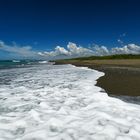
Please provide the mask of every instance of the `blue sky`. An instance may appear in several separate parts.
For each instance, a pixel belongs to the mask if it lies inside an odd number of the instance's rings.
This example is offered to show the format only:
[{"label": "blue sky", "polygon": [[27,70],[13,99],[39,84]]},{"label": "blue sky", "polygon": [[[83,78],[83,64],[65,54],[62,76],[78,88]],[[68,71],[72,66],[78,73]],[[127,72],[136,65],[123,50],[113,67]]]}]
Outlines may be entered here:
[{"label": "blue sky", "polygon": [[[91,44],[95,44],[107,46],[109,49],[113,47],[121,47],[117,40],[119,39],[123,40],[124,44],[134,43],[136,44],[140,44],[140,7],[139,9],[140,1],[138,0],[0,0],[0,40],[9,45],[16,43],[19,47],[28,45],[32,46],[32,50],[37,51],[53,51],[57,45],[63,46],[65,49],[68,42],[73,42],[82,46],[87,47]],[[10,56],[4,49],[0,51],[0,56],[10,58]]]}]

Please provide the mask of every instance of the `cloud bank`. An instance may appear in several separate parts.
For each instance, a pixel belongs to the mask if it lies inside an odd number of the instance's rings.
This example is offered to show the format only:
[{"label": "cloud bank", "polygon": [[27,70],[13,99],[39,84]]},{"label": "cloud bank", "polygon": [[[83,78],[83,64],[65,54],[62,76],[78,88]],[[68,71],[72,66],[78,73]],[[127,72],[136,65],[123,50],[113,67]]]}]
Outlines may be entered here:
[{"label": "cloud bank", "polygon": [[48,57],[52,58],[50,57],[57,58],[64,58],[81,57],[94,55],[97,56],[103,56],[107,55],[122,54],[140,54],[140,46],[133,44],[129,44],[122,47],[116,47],[109,49],[107,47],[103,46],[93,45],[93,46],[89,48],[85,48],[80,46],[78,46],[74,43],[70,43],[72,42],[68,43],[67,47],[66,49],[62,47],[58,46],[56,47],[54,51],[48,52],[39,52],[38,54],[44,57]]},{"label": "cloud bank", "polygon": [[20,46],[13,44],[15,45],[7,45],[2,41],[0,41],[0,50],[7,52],[8,52],[10,56],[15,56],[23,58],[34,58],[38,56],[38,52],[33,51],[31,46]]},{"label": "cloud bank", "polygon": [[61,58],[70,58],[75,57],[86,56],[93,55],[93,51],[87,48],[86,48],[79,46],[78,46],[74,43],[70,43],[72,42],[68,43],[66,50],[64,47],[57,46],[54,51],[48,52],[39,52],[38,54],[45,57],[51,57],[49,58],[53,57],[54,59]]},{"label": "cloud bank", "polygon": [[122,47],[116,47],[109,49],[107,47],[103,46],[94,45],[89,48],[84,47],[80,46],[78,46],[74,43],[69,42],[66,48],[62,47],[59,46],[55,47],[54,51],[43,51],[45,52],[38,51],[34,51],[32,47],[30,46],[25,46],[11,45],[7,45],[2,41],[0,41],[0,50],[7,52],[11,55],[20,56],[21,58],[46,59],[50,60],[53,59],[70,58],[77,57],[81,57],[94,55],[99,56],[109,55],[120,54],[140,54],[140,46],[139,46],[135,44],[131,44],[125,45]]}]

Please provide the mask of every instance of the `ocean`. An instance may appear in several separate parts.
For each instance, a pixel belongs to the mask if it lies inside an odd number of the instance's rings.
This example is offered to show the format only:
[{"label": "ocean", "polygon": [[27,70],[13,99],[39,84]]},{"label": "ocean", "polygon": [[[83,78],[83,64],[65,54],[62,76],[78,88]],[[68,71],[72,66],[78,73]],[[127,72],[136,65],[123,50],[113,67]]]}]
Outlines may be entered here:
[{"label": "ocean", "polygon": [[127,103],[116,98],[110,97],[107,94],[102,88],[96,86],[97,79],[104,75],[104,73],[83,67],[76,67],[72,65],[53,65],[45,61],[12,61],[1,61],[0,64],[0,140],[125,140],[140,140],[140,107],[139,105]]},{"label": "ocean", "polygon": [[47,61],[43,61],[39,60],[41,61],[37,60],[0,60],[0,69],[4,69],[17,68],[21,68],[28,67],[34,65],[41,64],[45,63],[43,64],[47,63]]}]

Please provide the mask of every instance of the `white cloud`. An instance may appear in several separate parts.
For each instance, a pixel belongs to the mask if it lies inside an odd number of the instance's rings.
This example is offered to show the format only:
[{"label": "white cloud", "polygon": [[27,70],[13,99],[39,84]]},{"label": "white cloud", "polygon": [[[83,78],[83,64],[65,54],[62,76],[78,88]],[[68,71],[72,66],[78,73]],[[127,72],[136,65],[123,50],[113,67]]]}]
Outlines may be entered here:
[{"label": "white cloud", "polygon": [[109,55],[110,53],[108,49],[106,48],[108,47],[103,46],[99,47],[101,46],[95,45],[92,47],[92,49],[94,53],[92,54],[99,56]]},{"label": "white cloud", "polygon": [[55,48],[55,54],[53,55],[69,55],[69,53],[65,48],[58,46]]},{"label": "white cloud", "polygon": [[38,54],[37,52],[33,51],[31,46],[19,46],[15,45],[9,46],[11,45],[7,45],[2,41],[0,41],[0,50],[2,50],[8,52],[12,55],[14,55],[26,58],[36,57]]},{"label": "white cloud", "polygon": [[117,40],[120,45],[123,46],[124,42],[120,39]]},{"label": "white cloud", "polygon": [[22,58],[36,58],[40,59],[40,58],[52,60],[50,59],[70,58],[77,57],[92,56],[90,55],[102,56],[106,55],[121,54],[140,54],[140,46],[133,44],[129,44],[122,47],[116,47],[109,49],[107,47],[103,46],[93,45],[93,47],[89,48],[81,47],[83,46],[78,46],[74,43],[69,42],[66,48],[58,46],[53,50],[55,51],[43,51],[45,52],[33,51],[33,50],[31,46],[19,46],[15,44],[11,46],[10,45],[6,45],[3,41],[0,41],[0,50],[2,50],[8,52],[12,55],[19,56]]},{"label": "white cloud", "polygon": [[133,44],[129,44],[122,47],[117,47],[109,49],[107,47],[103,46],[94,45],[94,46],[88,49],[89,48],[83,48],[85,47],[78,46],[75,44],[70,42],[67,46],[67,48],[66,49],[62,47],[59,47],[57,46],[54,51],[48,52],[39,52],[38,54],[45,57],[50,59],[63,58],[79,57],[95,55],[98,56],[110,55],[119,54],[140,54],[140,46]]},{"label": "white cloud", "polygon": [[63,56],[64,57],[70,56],[69,55],[68,49],[67,51],[65,48],[58,46],[57,46],[54,51],[46,52],[48,51],[42,52],[38,52],[38,56],[39,55],[43,57],[48,57],[46,58],[50,59],[54,58],[59,57],[59,58]]},{"label": "white cloud", "polygon": [[133,44],[130,44],[126,45],[123,47],[118,48],[120,47],[118,47],[112,48],[110,52],[110,54],[140,54],[140,46]]},{"label": "white cloud", "polygon": [[79,46],[78,46],[74,43],[69,42],[66,49],[63,47],[57,46],[54,51],[48,52],[39,52],[38,54],[42,56],[47,57],[49,59],[64,58],[78,57],[83,56],[88,56],[93,55],[94,52],[91,50],[90,49]]},{"label": "white cloud", "polygon": [[74,43],[69,42],[67,46],[67,48],[69,52],[70,55],[73,56],[85,56],[90,55],[94,52],[92,50],[79,46],[79,47]]}]

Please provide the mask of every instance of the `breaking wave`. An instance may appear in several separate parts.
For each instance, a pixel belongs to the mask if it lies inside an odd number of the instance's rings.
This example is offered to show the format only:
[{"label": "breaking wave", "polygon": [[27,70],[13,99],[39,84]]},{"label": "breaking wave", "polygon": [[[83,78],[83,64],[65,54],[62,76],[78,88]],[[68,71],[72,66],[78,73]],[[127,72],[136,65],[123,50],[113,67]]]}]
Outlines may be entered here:
[{"label": "breaking wave", "polygon": [[2,82],[0,84],[0,139],[5,140],[47,140],[87,140],[92,139],[97,140],[108,140],[135,139],[140,139],[140,106],[126,103],[116,98],[109,97],[101,88],[96,86],[96,80],[100,77],[104,75],[104,73],[82,67],[80,68],[70,65],[40,65],[26,68],[1,70],[0,74],[0,78]]}]

